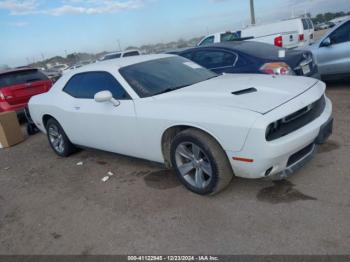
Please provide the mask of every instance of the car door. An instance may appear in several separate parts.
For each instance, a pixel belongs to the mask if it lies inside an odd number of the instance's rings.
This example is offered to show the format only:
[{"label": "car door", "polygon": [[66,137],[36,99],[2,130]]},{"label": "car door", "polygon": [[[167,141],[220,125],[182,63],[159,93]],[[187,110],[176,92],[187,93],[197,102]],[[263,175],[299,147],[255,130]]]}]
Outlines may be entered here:
[{"label": "car door", "polygon": [[237,69],[235,66],[238,58],[236,54],[224,50],[214,49],[207,49],[203,50],[200,50],[194,53],[192,57],[192,60],[202,66],[215,72],[219,74],[224,73],[235,73]]},{"label": "car door", "polygon": [[[317,52],[317,57],[320,75],[329,75],[350,73],[350,21],[348,21],[327,36],[319,46]],[[326,45],[327,39],[331,40],[330,41],[330,45]]]},{"label": "car door", "polygon": [[[138,146],[135,127],[136,119],[134,104],[130,97],[113,75],[107,72],[100,71],[96,72],[87,72],[74,75],[68,82],[62,91],[69,97],[66,111],[67,117],[63,118],[64,123],[63,127],[71,141],[75,144],[88,147],[129,155],[133,155]],[[95,102],[94,95],[99,92],[106,90],[110,91],[115,99],[121,102],[117,107],[110,102]]]}]

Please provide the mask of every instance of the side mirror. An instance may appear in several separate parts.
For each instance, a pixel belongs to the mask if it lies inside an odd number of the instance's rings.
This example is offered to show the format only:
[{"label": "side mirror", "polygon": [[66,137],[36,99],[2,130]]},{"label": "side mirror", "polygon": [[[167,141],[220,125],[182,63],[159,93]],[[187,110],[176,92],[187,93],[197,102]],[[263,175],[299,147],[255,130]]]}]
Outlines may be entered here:
[{"label": "side mirror", "polygon": [[331,46],[331,40],[328,36],[326,39],[324,39],[321,45],[321,47],[327,47]]},{"label": "side mirror", "polygon": [[103,102],[110,102],[116,107],[120,105],[120,102],[117,100],[113,98],[113,96],[111,92],[107,90],[103,91],[101,91],[95,94],[94,99],[95,101],[100,103]]}]

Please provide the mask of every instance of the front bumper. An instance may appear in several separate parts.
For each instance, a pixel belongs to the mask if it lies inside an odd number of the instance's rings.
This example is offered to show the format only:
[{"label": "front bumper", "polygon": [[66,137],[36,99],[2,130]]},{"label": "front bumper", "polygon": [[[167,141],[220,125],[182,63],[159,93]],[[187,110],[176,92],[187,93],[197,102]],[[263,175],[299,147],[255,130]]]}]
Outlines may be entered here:
[{"label": "front bumper", "polygon": [[[333,118],[331,117],[320,129],[319,135],[316,137],[315,142],[310,145],[299,151],[290,157],[287,165],[286,169],[281,172],[271,176],[270,177],[275,180],[284,179],[295,173],[299,170],[312,159],[317,152],[318,145],[324,144],[329,137],[332,133],[333,129]],[[289,162],[295,158],[297,159],[290,164]]]},{"label": "front bumper", "polygon": [[[268,177],[283,178],[288,176],[297,171],[311,159],[317,150],[317,144],[324,143],[331,133],[333,120],[331,116],[332,114],[332,103],[327,97],[324,112],[316,119],[305,126],[281,138],[269,142],[264,139],[264,129],[260,128],[253,128],[249,134],[242,150],[238,152],[230,151],[226,151],[228,157],[234,172],[236,176],[248,178],[259,178]],[[246,158],[251,159],[254,161],[246,162],[234,160],[233,158]],[[294,162],[290,160],[294,158]]]}]

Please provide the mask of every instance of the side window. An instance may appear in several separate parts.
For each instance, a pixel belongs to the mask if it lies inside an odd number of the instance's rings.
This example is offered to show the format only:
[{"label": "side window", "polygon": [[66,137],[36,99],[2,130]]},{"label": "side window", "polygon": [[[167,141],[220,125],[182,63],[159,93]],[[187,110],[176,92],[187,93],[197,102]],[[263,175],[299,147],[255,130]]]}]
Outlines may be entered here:
[{"label": "side window", "polygon": [[303,27],[304,30],[308,30],[309,29],[309,25],[307,21],[307,19],[302,19]]},{"label": "side window", "polygon": [[330,35],[331,43],[333,44],[337,44],[346,42],[350,41],[350,22],[347,22],[340,27]]},{"label": "side window", "polygon": [[80,73],[73,76],[68,82],[64,88],[63,91],[72,96],[76,98],[87,99],[93,99],[96,93],[106,90],[110,91],[115,99],[119,99],[121,100],[126,99],[130,99],[129,95],[128,95],[124,89],[114,77],[110,74],[106,72],[89,72],[85,73]]},{"label": "side window", "polygon": [[196,52],[193,58],[194,61],[206,68],[211,69],[230,66],[233,66],[237,57],[236,55],[227,52],[221,51],[200,51]]},{"label": "side window", "polygon": [[214,36],[210,36],[206,38],[198,45],[200,46],[212,44],[214,43]]},{"label": "side window", "polygon": [[132,52],[128,52],[123,55],[123,57],[137,56],[140,55],[138,51],[130,51]]},{"label": "side window", "polygon": [[314,29],[313,23],[311,19],[308,19],[309,27],[309,29]]},{"label": "side window", "polygon": [[236,33],[232,33],[228,32],[229,33],[225,33],[220,35],[221,41],[222,42],[232,41],[238,38],[239,38],[237,34]]}]

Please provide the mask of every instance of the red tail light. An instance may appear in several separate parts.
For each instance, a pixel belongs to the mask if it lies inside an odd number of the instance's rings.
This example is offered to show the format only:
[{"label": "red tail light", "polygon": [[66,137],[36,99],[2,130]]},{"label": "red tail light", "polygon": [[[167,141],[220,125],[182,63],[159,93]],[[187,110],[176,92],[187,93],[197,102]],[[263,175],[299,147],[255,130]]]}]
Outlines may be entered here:
[{"label": "red tail light", "polygon": [[270,62],[272,63],[267,63],[263,65],[260,69],[261,72],[266,74],[281,75],[294,75],[294,73],[293,71],[286,63],[282,62]]},{"label": "red tail light", "polygon": [[282,36],[279,36],[275,38],[274,41],[274,45],[278,47],[282,47],[283,45],[283,40]]},{"label": "red tail light", "polygon": [[299,40],[300,42],[304,41],[304,34],[300,34],[299,36]]},{"label": "red tail light", "polygon": [[0,93],[0,101],[4,101],[5,99],[5,97],[1,91]]}]

